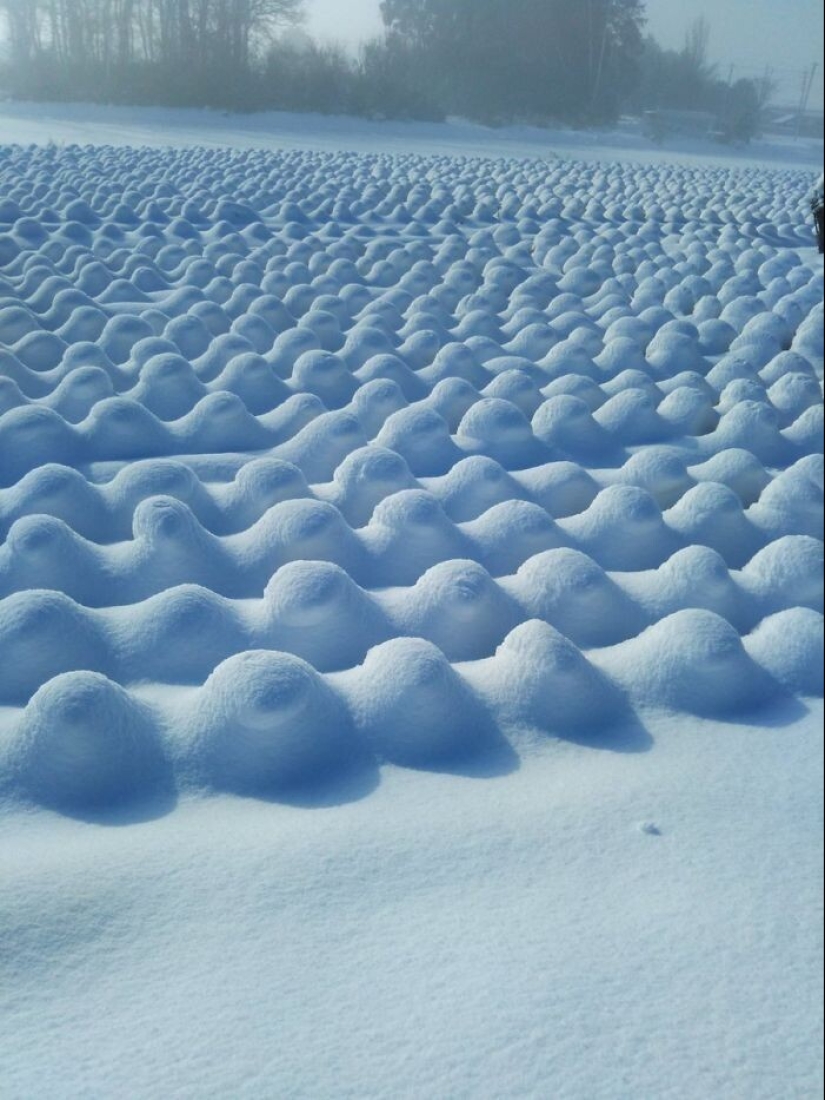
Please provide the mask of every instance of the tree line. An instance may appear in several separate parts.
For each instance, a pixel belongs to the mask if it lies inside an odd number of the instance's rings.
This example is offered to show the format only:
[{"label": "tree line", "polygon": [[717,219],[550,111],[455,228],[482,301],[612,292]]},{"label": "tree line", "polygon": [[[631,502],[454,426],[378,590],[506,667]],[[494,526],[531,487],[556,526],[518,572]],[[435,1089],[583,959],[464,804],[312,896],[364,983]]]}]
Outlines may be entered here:
[{"label": "tree line", "polygon": [[5,16],[9,53],[7,78],[13,93],[35,97],[180,104],[242,105],[243,96],[249,92],[248,79],[257,65],[256,44],[279,27],[301,17],[302,0],[0,0],[0,10]]},{"label": "tree line", "polygon": [[691,26],[681,51],[666,51],[645,33],[645,0],[381,0],[384,31],[353,57],[340,47],[319,45],[300,31],[304,0],[0,0],[9,50],[0,81],[16,97],[142,104],[190,105],[247,110],[273,108],[436,120],[454,113],[490,124],[563,122],[593,124],[614,121],[623,110],[666,107],[702,109],[728,115],[730,133],[748,137],[758,124],[758,111],[771,89],[747,80],[730,89],[707,62],[708,28],[700,19]]}]

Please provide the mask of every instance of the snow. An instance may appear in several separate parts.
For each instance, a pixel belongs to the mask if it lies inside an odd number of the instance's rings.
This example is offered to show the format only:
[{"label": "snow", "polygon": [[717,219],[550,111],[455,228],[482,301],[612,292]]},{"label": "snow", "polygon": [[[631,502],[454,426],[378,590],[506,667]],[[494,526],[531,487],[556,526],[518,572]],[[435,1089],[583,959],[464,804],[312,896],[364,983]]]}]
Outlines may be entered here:
[{"label": "snow", "polygon": [[[743,167],[792,166],[806,168],[814,178],[822,171],[822,141],[772,136],[743,147],[725,147],[706,139],[680,139],[677,145],[654,148],[634,120],[624,120],[616,130],[586,131],[525,126],[489,127],[453,117],[443,123],[370,120],[341,116],[268,112],[239,115],[221,111],[63,103],[31,103],[0,100],[0,142],[11,144],[75,143],[113,146],[243,148],[344,151],[382,155],[414,152],[440,156],[569,158],[671,164],[712,164]],[[446,179],[441,189],[451,204],[483,213],[486,197],[479,207],[470,189],[452,189]],[[331,191],[327,197],[333,217],[345,217],[355,196]],[[71,216],[82,224],[89,207],[77,206]],[[556,217],[566,201],[559,192]],[[394,205],[379,209],[385,215],[394,212]],[[285,225],[293,210],[286,209]]]},{"label": "snow", "polygon": [[0,937],[0,1062],[9,1096],[305,1096],[804,1097],[821,1087],[821,861],[823,292],[805,201],[815,150],[801,143],[731,152],[696,145],[651,152],[627,124],[611,135],[334,121],[282,115],[233,120],[201,113],[3,104],[0,113],[0,320]]},{"label": "snow", "polygon": [[759,1098],[815,1096],[821,1079],[814,1055],[820,1036],[819,835],[821,707],[808,722],[777,726],[658,721],[654,747],[626,739],[618,752],[564,744],[529,758],[518,772],[482,779],[387,768],[373,793],[341,806],[308,809],[241,799],[180,804],[170,816],[112,831],[66,820],[3,820],[1,920],[15,951],[4,953],[2,1057],[10,1095],[196,1095],[373,1097],[422,1095],[583,1097],[740,1095]]}]

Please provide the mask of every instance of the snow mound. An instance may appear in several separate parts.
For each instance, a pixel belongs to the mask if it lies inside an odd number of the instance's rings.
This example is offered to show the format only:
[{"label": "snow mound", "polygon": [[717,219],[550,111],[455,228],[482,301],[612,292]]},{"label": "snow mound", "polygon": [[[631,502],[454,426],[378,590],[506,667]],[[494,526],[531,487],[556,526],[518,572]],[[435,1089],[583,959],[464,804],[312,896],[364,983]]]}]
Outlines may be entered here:
[{"label": "snow mound", "polygon": [[600,653],[597,660],[599,667],[624,687],[636,706],[663,706],[707,717],[733,717],[756,712],[779,694],[778,684],[748,654],[737,631],[722,617],[710,611],[692,608],[676,612],[650,627],[636,638]]},{"label": "snow mound", "polygon": [[475,757],[488,755],[495,744],[494,727],[478,698],[468,687],[442,652],[432,643],[420,638],[396,638],[371,650],[362,666],[347,681],[347,692],[356,726],[381,760],[410,767],[440,770],[466,766]]},{"label": "snow mound", "polygon": [[504,728],[536,729],[562,737],[596,739],[607,727],[620,727],[629,721],[629,709],[619,688],[589,662],[579,648],[545,621],[529,620],[512,631],[497,650],[495,657],[473,671],[473,681],[481,697],[486,699]]},{"label": "snow mound", "polygon": [[193,766],[209,786],[245,795],[292,798],[305,789],[329,784],[350,772],[359,753],[346,707],[310,665],[294,656],[270,651],[246,651],[217,666],[200,693],[187,733],[192,742]]},{"label": "snow mound", "polygon": [[745,639],[745,647],[754,660],[764,668],[791,693],[818,696],[823,695],[823,618],[821,613],[808,608],[794,607],[765,618],[754,632]]},{"label": "snow mound", "polygon": [[25,795],[40,805],[77,817],[92,817],[106,812],[128,810],[142,802],[156,800],[166,792],[169,783],[168,768],[161,746],[159,732],[150,712],[102,674],[77,670],[55,677],[35,694],[14,732],[11,748],[11,770]]}]

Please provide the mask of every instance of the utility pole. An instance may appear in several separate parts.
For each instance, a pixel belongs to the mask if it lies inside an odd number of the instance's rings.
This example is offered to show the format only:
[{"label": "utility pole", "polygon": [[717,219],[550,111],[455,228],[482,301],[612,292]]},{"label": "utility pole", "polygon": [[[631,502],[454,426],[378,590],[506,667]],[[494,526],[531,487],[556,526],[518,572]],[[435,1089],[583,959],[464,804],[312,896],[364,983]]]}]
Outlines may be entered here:
[{"label": "utility pole", "polygon": [[772,95],[774,89],[773,70],[771,66],[766,64],[761,82],[760,95],[760,107],[764,108],[768,103]]},{"label": "utility pole", "polygon": [[765,64],[764,73],[759,83],[758,100],[759,122],[760,131],[764,128],[766,120],[767,109],[775,89],[775,85],[773,79],[773,69],[769,64]]},{"label": "utility pole", "polygon": [[612,0],[607,0],[602,37],[592,95],[592,107],[595,108],[600,90],[604,65],[610,22],[610,17],[612,6]]},{"label": "utility pole", "polygon": [[807,68],[803,76],[803,83],[795,130],[795,136],[798,140],[800,136],[804,113],[806,109],[808,100],[818,66],[818,62],[813,62],[809,70]]},{"label": "utility pole", "polygon": [[733,78],[736,65],[732,62],[729,67],[728,76],[724,94],[721,116],[717,121],[717,126],[724,126],[724,121],[727,116],[728,109],[733,83]]}]

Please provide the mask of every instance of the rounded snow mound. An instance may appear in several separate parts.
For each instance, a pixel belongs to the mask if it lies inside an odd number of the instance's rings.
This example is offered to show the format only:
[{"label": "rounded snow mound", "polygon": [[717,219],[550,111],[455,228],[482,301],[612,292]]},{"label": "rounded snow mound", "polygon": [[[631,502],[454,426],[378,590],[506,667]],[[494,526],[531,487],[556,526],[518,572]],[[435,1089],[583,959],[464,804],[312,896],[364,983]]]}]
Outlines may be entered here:
[{"label": "rounded snow mound", "polygon": [[203,687],[190,722],[193,764],[204,782],[212,788],[249,796],[283,797],[298,796],[305,789],[338,781],[352,769],[357,746],[346,706],[309,664],[293,655],[269,651],[250,651],[234,656],[217,667]]},{"label": "rounded snow mound", "polygon": [[754,661],[765,669],[790,693],[823,697],[823,638],[825,634],[822,614],[809,608],[796,607],[779,612],[764,619],[755,631],[745,639],[745,647]]},{"label": "rounded snow mound", "polygon": [[663,707],[702,716],[746,720],[778,694],[778,685],[748,654],[737,631],[725,619],[711,611],[691,608],[675,612],[650,627],[637,637],[599,654],[598,663],[616,682],[622,685],[637,706]]},{"label": "rounded snow mound", "polygon": [[459,767],[489,750],[494,735],[491,719],[474,694],[438,647],[422,638],[396,638],[371,650],[349,692],[353,715],[358,728],[381,760],[408,767],[438,770]]},{"label": "rounded snow mound", "polygon": [[36,691],[48,681],[62,673],[78,670],[93,670],[103,673],[109,671],[111,666],[110,645],[105,632],[91,613],[59,591],[28,590],[15,593],[0,602],[0,650],[4,654],[0,666],[0,702],[9,705],[25,705]]},{"label": "rounded snow mound", "polygon": [[577,645],[585,648],[613,644],[636,634],[648,623],[646,617],[635,603],[592,558],[578,550],[561,547],[532,557],[518,570],[514,587],[522,604],[528,611],[529,617],[546,621]]},{"label": "rounded snow mound", "polygon": [[343,568],[333,563],[317,561],[296,561],[282,566],[268,583],[264,595],[266,635],[273,647],[300,656],[321,672],[351,668],[362,661],[370,647],[389,637],[391,630],[379,609]]},{"label": "rounded snow mound", "polygon": [[490,655],[509,629],[520,620],[519,610],[485,569],[478,562],[457,560],[436,564],[422,576],[410,592],[405,606],[398,609],[397,615],[407,633],[425,638],[435,643],[450,661],[476,660]]},{"label": "rounded snow mound", "polygon": [[628,707],[621,691],[590,662],[576,645],[548,623],[538,620],[530,620],[515,628],[503,642],[477,682],[478,690],[494,709],[504,727],[535,729],[565,737],[593,739],[600,730],[628,721]]},{"label": "rounded snow mound", "polygon": [[11,753],[13,776],[20,790],[35,803],[71,816],[84,817],[131,810],[137,805],[155,800],[169,792],[169,770],[155,719],[151,712],[100,673],[76,671],[59,675],[40,688],[26,708],[12,736]]}]

